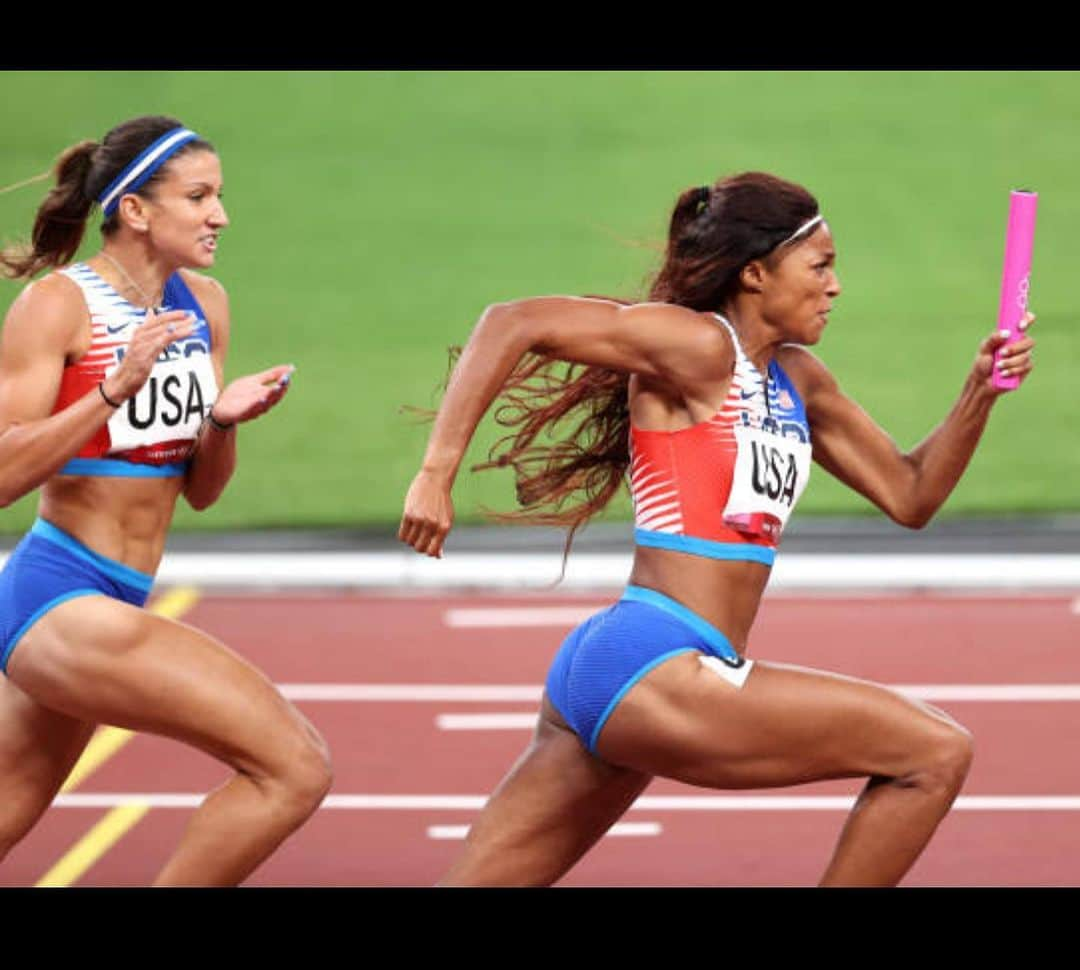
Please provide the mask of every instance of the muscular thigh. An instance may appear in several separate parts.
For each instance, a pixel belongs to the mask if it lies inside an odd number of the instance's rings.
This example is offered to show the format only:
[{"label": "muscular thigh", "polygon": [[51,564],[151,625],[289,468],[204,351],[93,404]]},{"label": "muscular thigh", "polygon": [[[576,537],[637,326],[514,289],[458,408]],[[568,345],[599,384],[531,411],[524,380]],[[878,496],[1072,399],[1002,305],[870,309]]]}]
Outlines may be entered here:
[{"label": "muscular thigh", "polygon": [[708,787],[738,788],[780,786],[830,778],[878,775],[899,776],[912,769],[914,759],[930,740],[956,730],[958,726],[944,714],[888,688],[846,676],[775,663],[756,662],[743,687],[736,687],[701,664],[696,654],[679,655],[653,671],[627,694],[610,718],[598,740],[597,752],[614,763]]},{"label": "muscular thigh", "polygon": [[19,688],[41,704],[77,720],[107,724],[169,736],[197,746],[240,767],[265,767],[267,759],[287,759],[299,734],[315,732],[259,670],[212,637],[192,627],[103,596],[85,596],[60,605],[41,618],[23,638],[9,661],[8,675]]}]

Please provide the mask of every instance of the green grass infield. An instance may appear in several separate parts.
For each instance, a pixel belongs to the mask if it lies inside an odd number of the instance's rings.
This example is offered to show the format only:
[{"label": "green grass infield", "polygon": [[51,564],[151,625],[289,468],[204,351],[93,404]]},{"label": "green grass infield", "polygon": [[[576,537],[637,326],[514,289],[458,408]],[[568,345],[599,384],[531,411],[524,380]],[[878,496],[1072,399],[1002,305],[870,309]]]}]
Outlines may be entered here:
[{"label": "green grass infield", "polygon": [[[140,113],[170,113],[211,141],[222,157],[229,217],[213,273],[231,294],[233,331],[229,378],[288,361],[298,368],[282,408],[241,429],[239,469],[221,501],[202,514],[181,505],[175,521],[180,530],[389,526],[396,522],[429,429],[401,411],[401,405],[435,406],[450,345],[463,343],[487,304],[528,295],[600,293],[638,298],[655,268],[672,204],[680,190],[741,170],[764,169],[804,184],[816,195],[835,235],[842,292],[818,351],[847,391],[906,449],[916,445],[942,419],[958,394],[979,342],[996,323],[1009,189],[1030,188],[1041,193],[1031,290],[1038,368],[1021,390],[999,401],[978,451],[943,516],[1061,512],[1080,506],[1080,450],[1066,392],[1080,357],[1070,280],[1080,208],[1074,160],[1080,156],[1080,74],[1072,72],[470,72],[115,72],[3,72],[1,188],[47,170],[62,148]],[[461,475],[454,497],[460,522],[480,521],[480,507],[513,508],[510,471]],[[800,506],[801,515],[863,515],[875,510],[817,468]],[[0,194],[0,239],[26,239],[46,184]],[[0,512],[0,533],[19,533],[36,514],[35,494]],[[483,459],[499,431],[485,419],[465,464]],[[5,311],[22,286],[0,281],[0,307]],[[91,224],[81,255],[94,252],[100,237]],[[607,517],[626,517],[629,504],[621,498]]]}]

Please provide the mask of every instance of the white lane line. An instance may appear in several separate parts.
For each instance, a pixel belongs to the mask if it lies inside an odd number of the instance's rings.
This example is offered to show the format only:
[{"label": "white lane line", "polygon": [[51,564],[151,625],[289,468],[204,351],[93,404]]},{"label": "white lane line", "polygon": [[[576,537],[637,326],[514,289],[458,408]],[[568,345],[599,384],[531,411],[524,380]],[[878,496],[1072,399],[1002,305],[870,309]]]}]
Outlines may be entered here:
[{"label": "white lane line", "polygon": [[[608,602],[589,606],[455,608],[444,611],[443,620],[448,627],[459,628],[572,627],[612,604]],[[1070,605],[1071,614],[1080,615],[1080,597]]]},{"label": "white lane line", "polygon": [[611,827],[606,834],[610,836],[621,837],[640,837],[659,836],[662,831],[662,826],[656,822],[641,822],[639,823],[617,823]]},{"label": "white lane line", "polygon": [[[656,822],[641,822],[639,823],[615,823],[605,835],[612,837],[646,837],[657,836],[662,833],[662,826]],[[429,838],[435,840],[463,840],[468,835],[469,825],[434,825],[428,827],[427,832]]]},{"label": "white lane line", "polygon": [[[630,806],[631,810],[661,811],[847,811],[853,804],[856,796],[758,796],[674,795],[670,796],[643,796]],[[320,806],[325,809],[408,811],[416,810],[474,811],[483,808],[488,798],[484,795],[385,795],[341,794],[328,796]],[[194,808],[202,803],[207,793],[96,793],[74,792],[56,797],[52,806],[62,808],[109,808],[122,805],[145,805],[155,808]],[[1080,811],[1080,795],[961,795],[954,804],[953,811]]]},{"label": "white lane line", "polygon": [[992,685],[958,685],[894,685],[896,690],[926,700],[975,701],[1080,701],[1080,684],[1014,684]]},{"label": "white lane line", "polygon": [[434,825],[428,827],[427,832],[428,838],[435,840],[457,840],[466,838],[470,826],[466,825]]},{"label": "white lane line", "polygon": [[[509,685],[421,684],[329,684],[277,684],[283,695],[292,700],[320,701],[393,702],[517,702],[540,701],[543,686],[522,684]],[[977,701],[1080,701],[1080,683],[1046,684],[882,684],[905,694],[927,700]]]},{"label": "white lane line", "polygon": [[284,696],[292,700],[327,701],[353,701],[370,702],[381,701],[440,702],[483,702],[540,701],[543,688],[539,685],[479,685],[445,684],[301,684],[277,684]]},{"label": "white lane line", "polygon": [[[430,559],[405,548],[399,552],[347,553],[166,553],[158,570],[158,582],[167,585],[195,584],[202,588],[278,588],[477,589],[495,588],[546,589],[563,573],[561,552],[493,554],[453,552],[442,559]],[[793,589],[931,589],[954,588],[1026,590],[1049,589],[1074,591],[1080,587],[1080,554],[969,555],[883,554],[830,555],[789,553],[779,556],[770,579],[770,591]],[[633,567],[630,543],[623,553],[572,553],[559,589],[621,590]],[[0,565],[7,555],[0,554]]]},{"label": "white lane line", "polygon": [[528,713],[461,714],[441,714],[436,717],[436,726],[441,730],[447,731],[480,730],[517,730],[534,728],[537,721],[537,713]]},{"label": "white lane line", "polygon": [[508,607],[486,608],[455,608],[445,611],[443,619],[446,625],[454,628],[574,626],[612,604],[606,603],[592,606],[512,608]]}]

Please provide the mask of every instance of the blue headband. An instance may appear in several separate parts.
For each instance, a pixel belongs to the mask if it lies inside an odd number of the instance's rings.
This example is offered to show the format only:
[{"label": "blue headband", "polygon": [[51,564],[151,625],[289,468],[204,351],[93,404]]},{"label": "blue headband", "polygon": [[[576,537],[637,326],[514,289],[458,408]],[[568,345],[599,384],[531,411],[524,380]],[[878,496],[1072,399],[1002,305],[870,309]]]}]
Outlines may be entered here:
[{"label": "blue headband", "polygon": [[182,146],[199,137],[194,132],[182,127],[171,130],[157,140],[136,157],[102,193],[98,198],[106,218],[110,217],[116,210],[122,195],[136,190],[148,181],[157,169]]}]

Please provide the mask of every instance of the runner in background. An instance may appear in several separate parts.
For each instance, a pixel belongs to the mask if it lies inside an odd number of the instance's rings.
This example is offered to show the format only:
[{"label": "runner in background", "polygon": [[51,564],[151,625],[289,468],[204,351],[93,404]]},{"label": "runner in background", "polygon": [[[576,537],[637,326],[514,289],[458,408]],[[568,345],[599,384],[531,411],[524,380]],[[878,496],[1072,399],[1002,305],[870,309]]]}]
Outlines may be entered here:
[{"label": "runner in background", "polygon": [[[279,404],[289,387],[290,364],[224,383],[230,324],[228,300],[222,285],[202,272],[213,266],[221,232],[226,226],[220,159],[210,144],[172,118],[145,115],[119,124],[98,143],[86,140],[63,151],[55,167],[56,182],[37,212],[30,245],[0,252],[0,266],[10,278],[28,278],[53,270],[24,288],[6,315],[0,340],[0,505],[6,506],[40,487],[39,516],[0,572],[0,754],[0,858],[23,837],[46,810],[99,723],[163,735],[204,751],[234,769],[234,775],[206,798],[156,879],[156,885],[222,886],[240,883],[316,810],[332,783],[327,747],[315,729],[261,672],[210,635],[144,610],[178,498],[204,510],[219,498],[235,469],[237,428]],[[92,211],[101,213],[102,247],[83,263],[73,261]]]}]

